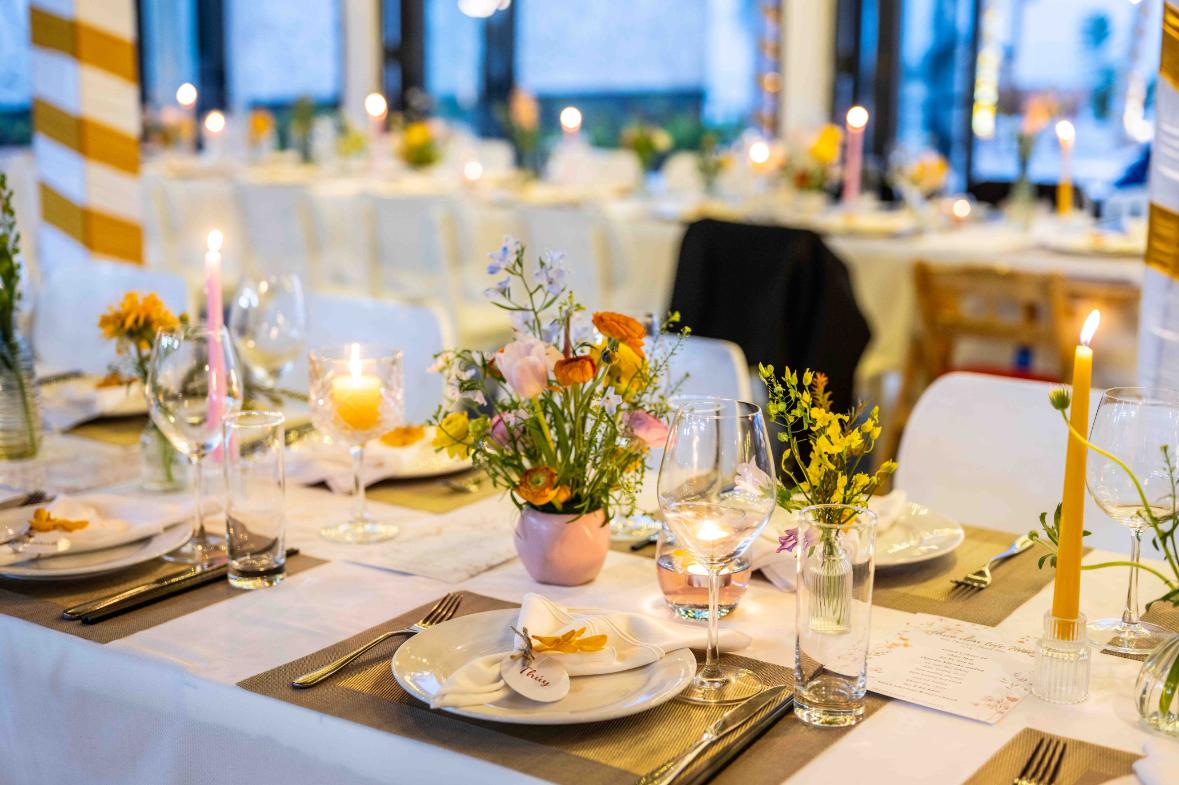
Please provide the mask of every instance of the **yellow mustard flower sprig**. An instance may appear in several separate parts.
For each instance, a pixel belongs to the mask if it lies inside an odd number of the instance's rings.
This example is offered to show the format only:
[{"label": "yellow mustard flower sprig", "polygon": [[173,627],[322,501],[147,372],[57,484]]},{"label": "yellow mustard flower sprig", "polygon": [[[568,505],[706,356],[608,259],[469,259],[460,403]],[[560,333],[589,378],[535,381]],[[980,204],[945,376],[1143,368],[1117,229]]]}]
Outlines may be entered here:
[{"label": "yellow mustard flower sprig", "polygon": [[556,652],[569,654],[597,652],[603,650],[607,642],[608,636],[604,634],[585,636],[586,628],[582,627],[575,630],[571,630],[559,636],[543,636],[534,634],[530,637],[537,643],[533,648],[534,653]]}]

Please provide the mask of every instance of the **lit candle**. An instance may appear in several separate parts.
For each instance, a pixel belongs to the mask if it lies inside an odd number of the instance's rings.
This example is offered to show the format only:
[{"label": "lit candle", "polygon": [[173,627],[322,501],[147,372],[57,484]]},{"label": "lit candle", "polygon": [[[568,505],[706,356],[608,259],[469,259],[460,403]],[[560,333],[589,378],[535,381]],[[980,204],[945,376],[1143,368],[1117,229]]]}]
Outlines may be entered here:
[{"label": "lit candle", "polygon": [[1071,180],[1071,153],[1075,140],[1075,128],[1069,120],[1062,120],[1057,123],[1055,128],[1060,147],[1060,172],[1057,190],[1057,213],[1063,216],[1067,216],[1072,212],[1073,200],[1073,192]]},{"label": "lit candle", "polygon": [[730,535],[714,521],[709,519],[701,521],[694,534],[698,540],[705,542],[710,542],[722,539]]},{"label": "lit candle", "polygon": [[463,177],[467,184],[473,185],[481,179],[484,169],[481,163],[477,160],[468,160],[463,167]]},{"label": "lit candle", "polygon": [[212,110],[205,116],[204,125],[205,131],[214,138],[218,136],[224,131],[226,124],[226,117],[220,110]]},{"label": "lit candle", "polygon": [[[1086,473],[1086,445],[1070,432],[1067,450],[1059,535],[1059,544],[1053,596],[1052,612],[1055,617],[1068,620],[1077,619],[1079,614],[1080,584]],[[1070,424],[1078,433],[1087,434],[1089,422],[1089,407],[1093,353],[1089,344],[1100,322],[1100,312],[1094,309],[1086,319],[1074,357],[1070,415]]]},{"label": "lit candle", "polygon": [[195,110],[198,94],[196,87],[190,83],[186,82],[179,86],[176,92],[176,100],[181,110],[180,131],[180,138],[183,146],[191,152],[194,146],[196,129]]},{"label": "lit candle", "polygon": [[766,173],[770,168],[771,150],[769,144],[762,140],[756,140],[750,144],[748,151],[748,157],[752,168],[755,173],[762,174]]},{"label": "lit candle", "polygon": [[375,160],[379,158],[381,150],[383,146],[388,108],[387,100],[382,94],[374,92],[367,95],[364,100],[364,107],[369,119],[369,139],[370,157]]},{"label": "lit candle", "polygon": [[576,106],[567,106],[561,110],[559,118],[563,133],[567,137],[576,137],[580,132],[582,124],[582,113]]},{"label": "lit candle", "polygon": [[845,205],[853,205],[858,199],[861,187],[864,132],[870,116],[865,108],[857,105],[850,108],[846,116],[846,150],[844,170],[842,201]]},{"label": "lit candle", "polygon": [[221,342],[221,330],[223,322],[223,312],[221,280],[223,233],[217,229],[212,229],[207,236],[207,249],[205,257],[206,310],[207,308],[206,325],[211,334],[209,350],[209,373],[210,375],[208,420],[215,422],[220,422],[226,387],[225,373]]},{"label": "lit candle", "polygon": [[334,377],[331,387],[331,398],[336,413],[343,422],[356,431],[369,431],[380,424],[381,380],[375,376],[362,373],[362,365],[359,344],[354,343],[351,347],[348,375]]}]

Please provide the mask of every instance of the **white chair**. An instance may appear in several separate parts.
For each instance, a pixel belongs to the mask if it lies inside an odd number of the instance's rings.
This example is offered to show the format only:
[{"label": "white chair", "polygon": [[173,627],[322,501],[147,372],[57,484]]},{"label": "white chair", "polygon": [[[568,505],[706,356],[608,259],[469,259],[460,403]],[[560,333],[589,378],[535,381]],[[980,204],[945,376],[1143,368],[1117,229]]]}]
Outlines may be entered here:
[{"label": "white chair", "polygon": [[119,263],[94,261],[57,268],[45,278],[36,293],[32,333],[32,345],[38,365],[52,371],[77,370],[93,374],[105,374],[117,357],[114,343],[102,337],[97,325],[100,317],[110,305],[117,304],[127,291],[135,291],[143,295],[154,291],[177,315],[186,309],[188,298],[185,280],[177,275]]},{"label": "white chair", "polygon": [[[742,350],[737,344],[724,340],[689,335],[682,337],[678,350],[670,359],[667,377],[671,385],[675,386],[675,395],[700,396],[710,396],[748,401],[752,400],[749,366]],[[662,337],[662,341],[673,341],[672,337]]]},{"label": "white chair", "polygon": [[[1048,404],[1048,393],[1058,385],[969,373],[951,373],[938,378],[922,395],[911,414],[900,445],[895,486],[906,491],[911,500],[965,523],[1018,533],[1039,529],[1039,513],[1052,512],[1061,499],[1067,432],[1059,414]],[[1128,532],[1105,516],[1088,495],[1086,499],[1086,528],[1092,532],[1085,544],[1121,552],[1128,548]],[[1099,390],[1091,395],[1090,416],[1095,412],[1101,395]],[[1143,543],[1150,556],[1150,543]]]},{"label": "white chair", "polygon": [[314,185],[308,192],[314,250],[317,261],[317,280],[310,282],[312,287],[366,294],[372,293],[376,274],[371,237],[369,205],[358,188],[349,183],[327,183]]},{"label": "white chair", "polygon": [[640,159],[634,151],[626,149],[597,150],[596,174],[594,184],[614,189],[629,190],[636,188],[641,184],[644,175]]},{"label": "white chair", "polygon": [[527,206],[520,207],[519,218],[527,253],[527,264],[534,266],[538,257],[547,251],[559,251],[565,254],[563,264],[567,272],[566,284],[575,294],[578,300],[590,310],[600,310],[608,306],[608,282],[612,280],[610,248],[605,232],[603,219],[598,211],[587,205],[563,206]]},{"label": "white chair", "polygon": [[169,219],[168,211],[164,188],[163,175],[146,169],[141,175],[144,229],[144,261],[146,266],[152,269],[180,272],[181,268],[174,229]]},{"label": "white chair", "polygon": [[465,297],[458,279],[462,271],[458,258],[460,245],[456,237],[458,224],[450,201],[445,196],[386,192],[379,192],[369,195],[374,253],[376,261],[375,290],[383,296],[442,305],[457,327],[459,341],[465,348],[492,349],[510,334],[510,323],[504,311],[485,301]]},{"label": "white chair", "polygon": [[664,187],[668,193],[681,194],[693,194],[700,193],[703,189],[703,181],[699,169],[699,154],[691,151],[678,151],[671,154],[663,164],[661,171]]},{"label": "white chair", "polygon": [[301,182],[274,182],[262,180],[245,180],[236,184],[236,195],[244,230],[246,269],[251,275],[294,273],[306,281],[316,281],[316,265],[313,257],[309,210],[306,184]]},{"label": "white chair", "polygon": [[[450,322],[445,313],[435,306],[340,294],[308,293],[308,349],[344,344],[354,341],[378,343],[402,351],[405,394],[405,418],[407,423],[421,423],[431,416],[441,400],[444,382],[441,376],[428,371],[437,353],[453,345],[453,334]],[[284,380],[284,385],[304,390],[308,387],[306,359],[304,355]]]}]

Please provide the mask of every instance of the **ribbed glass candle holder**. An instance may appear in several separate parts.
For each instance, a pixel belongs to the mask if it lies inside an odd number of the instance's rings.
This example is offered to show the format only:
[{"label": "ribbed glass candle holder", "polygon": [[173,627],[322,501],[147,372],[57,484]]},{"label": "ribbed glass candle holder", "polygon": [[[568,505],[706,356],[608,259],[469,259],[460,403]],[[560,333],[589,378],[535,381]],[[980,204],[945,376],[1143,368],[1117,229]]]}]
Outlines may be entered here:
[{"label": "ribbed glass candle holder", "polygon": [[1064,619],[1054,616],[1049,610],[1044,617],[1044,634],[1037,644],[1032,684],[1032,691],[1037,697],[1053,703],[1070,704],[1084,702],[1088,697],[1090,674],[1090,651],[1086,631],[1086,617],[1082,613],[1075,619]]}]

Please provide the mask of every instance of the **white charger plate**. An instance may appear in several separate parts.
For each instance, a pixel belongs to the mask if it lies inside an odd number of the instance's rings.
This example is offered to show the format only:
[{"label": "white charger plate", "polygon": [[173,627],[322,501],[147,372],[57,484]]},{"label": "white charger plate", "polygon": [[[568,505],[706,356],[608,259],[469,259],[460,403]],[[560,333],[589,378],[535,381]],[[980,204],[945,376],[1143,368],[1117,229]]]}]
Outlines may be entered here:
[{"label": "white charger plate", "polygon": [[[447,476],[471,469],[474,465],[470,457],[459,459],[452,458],[446,453],[433,450],[429,435],[420,442],[403,448],[388,447],[376,439],[367,446],[364,473],[365,484],[370,485],[387,479],[422,479]],[[286,481],[301,484],[315,484],[336,473],[350,475],[350,468],[345,459],[346,453],[341,449],[334,452],[322,444],[298,443],[286,451]],[[325,456],[334,456],[332,465],[321,459]],[[339,459],[337,468],[334,459]]]},{"label": "white charger plate", "polygon": [[965,537],[964,529],[959,523],[943,515],[934,512],[919,504],[909,503],[905,513],[891,526],[878,534],[876,545],[876,569],[884,569],[925,562],[952,552],[961,545]]},{"label": "white charger plate", "polygon": [[[183,545],[191,535],[191,525],[189,521],[183,520],[166,527],[155,535],[114,547],[78,553],[56,555],[0,567],[0,577],[27,580],[67,580],[84,578],[121,570],[161,556]],[[135,517],[134,507],[143,502],[130,500],[126,509],[108,511],[125,519]],[[8,519],[19,510],[5,512],[4,519]],[[19,514],[27,515],[30,508],[20,508]]]},{"label": "white charger plate", "polygon": [[[525,725],[561,725],[608,720],[631,715],[657,706],[675,697],[691,682],[697,667],[695,658],[690,651],[682,648],[647,666],[619,673],[571,678],[571,690],[565,698],[551,703],[534,702],[515,694],[493,704],[446,708],[448,712],[470,718]],[[508,627],[517,621],[518,611],[513,608],[463,616],[429,629],[406,640],[392,657],[392,672],[398,683],[413,696],[428,703],[444,681],[464,664],[480,656],[512,650],[515,637]]]}]

